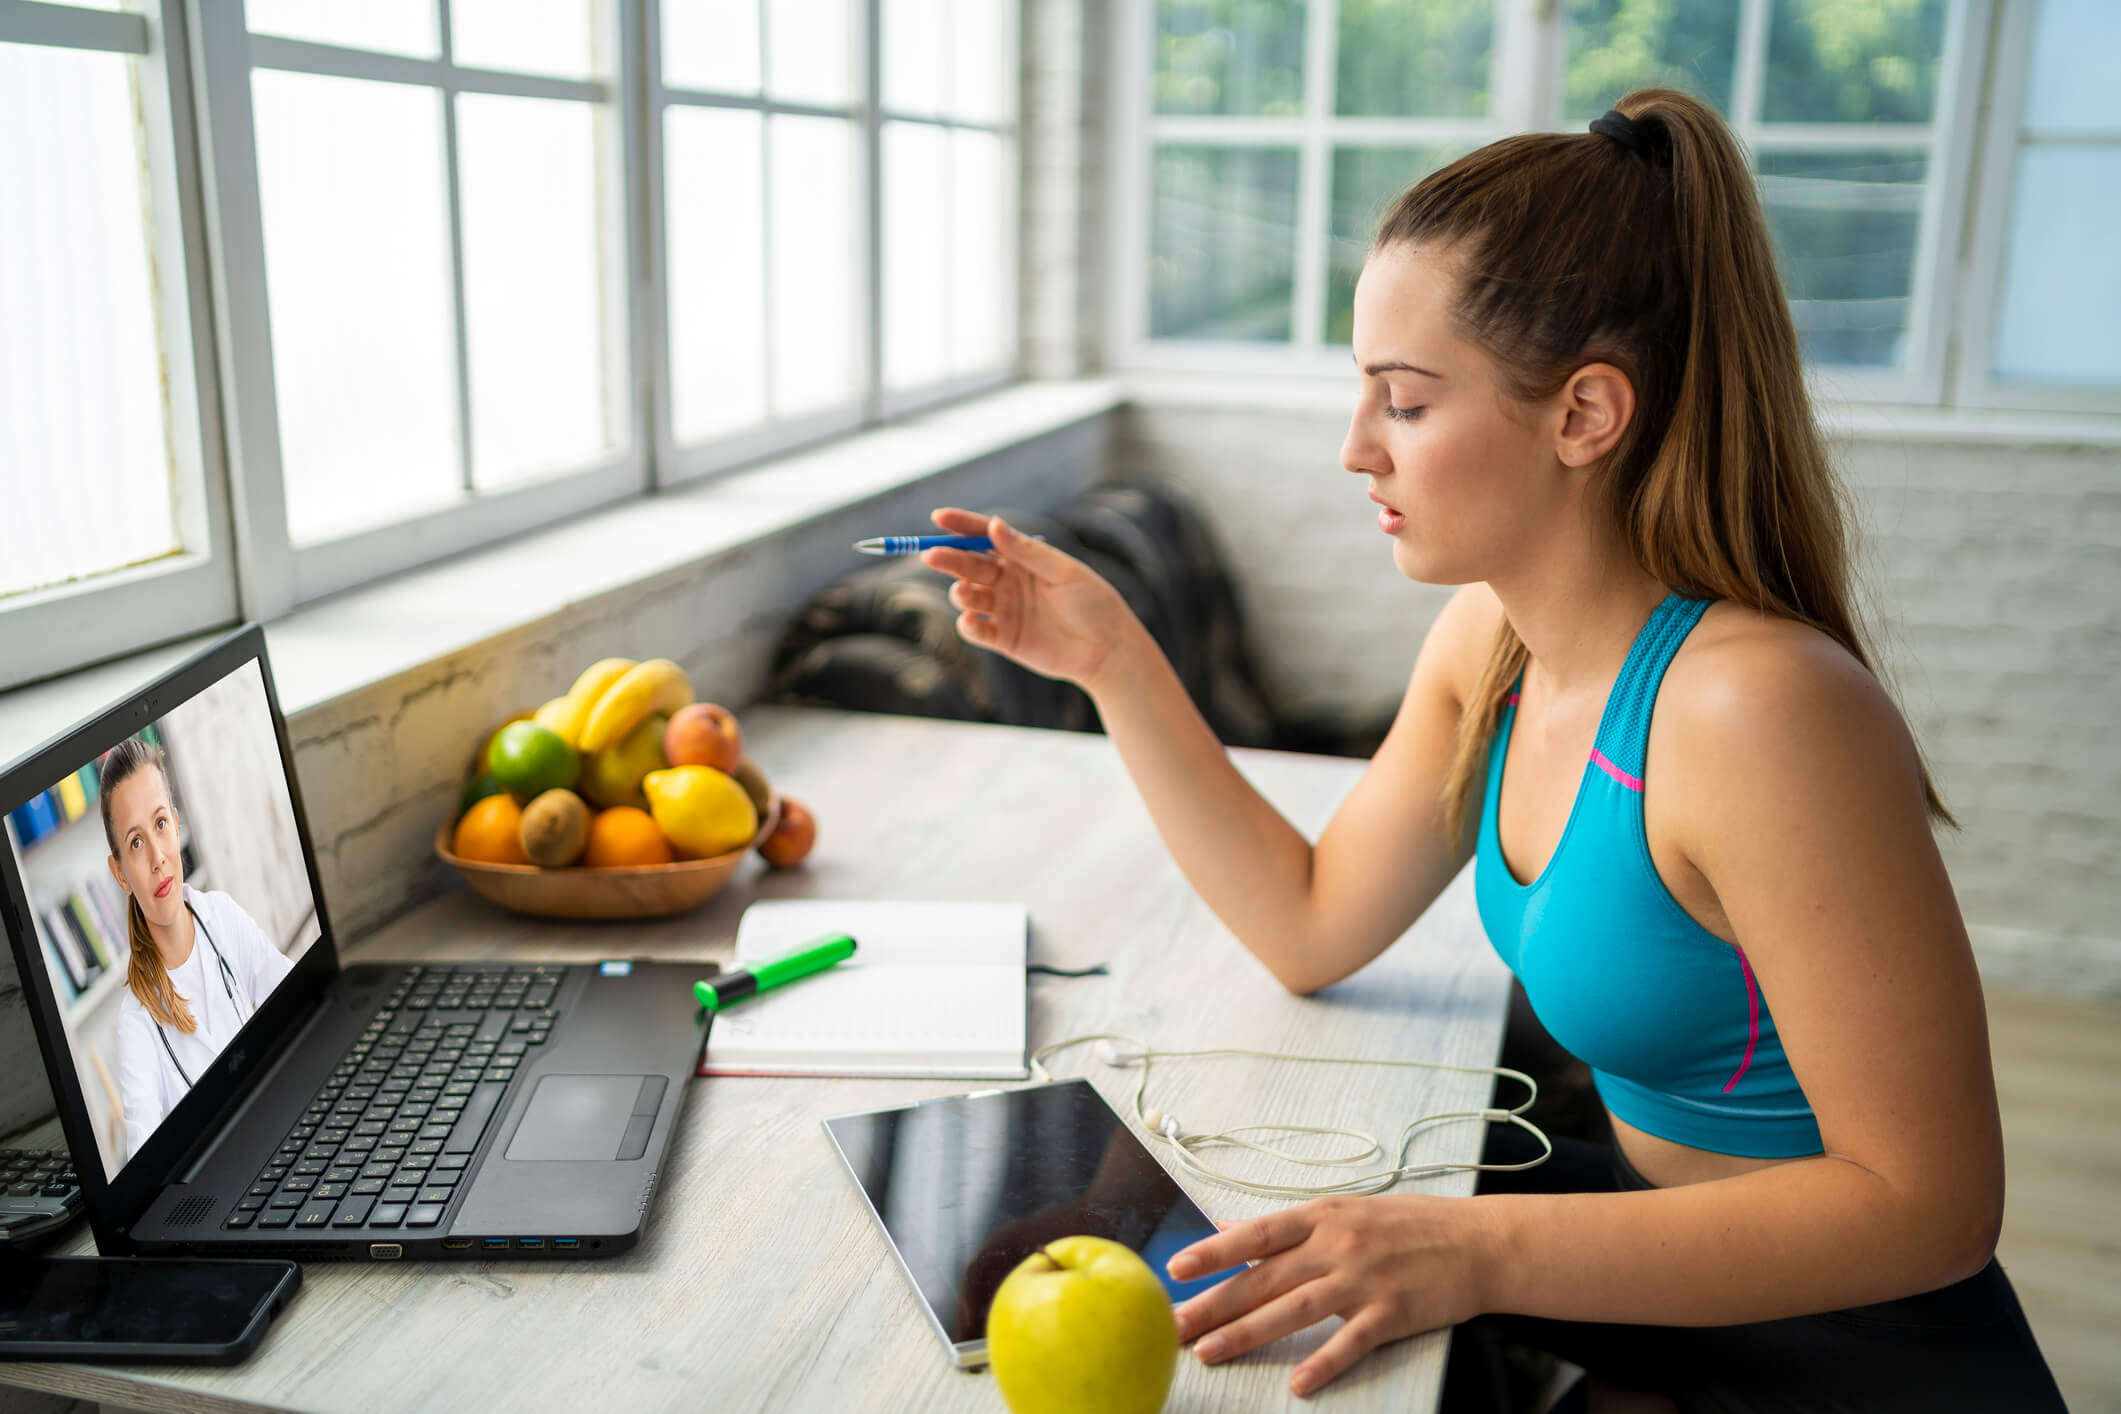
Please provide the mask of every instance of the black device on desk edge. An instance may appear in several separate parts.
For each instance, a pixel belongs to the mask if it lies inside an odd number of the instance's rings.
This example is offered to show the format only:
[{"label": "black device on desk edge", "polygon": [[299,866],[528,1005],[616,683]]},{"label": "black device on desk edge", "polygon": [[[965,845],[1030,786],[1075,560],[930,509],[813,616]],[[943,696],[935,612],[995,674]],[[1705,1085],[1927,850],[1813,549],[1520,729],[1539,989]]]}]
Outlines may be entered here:
[{"label": "black device on desk edge", "polygon": [[22,845],[11,821],[0,857],[0,906],[99,1250],[105,1253],[359,1259],[470,1258],[564,1259],[614,1255],[636,1244],[705,1038],[705,1017],[691,994],[698,965],[623,961],[566,965],[363,965],[341,968],[260,626],[242,628],[0,772],[0,813],[13,811],[151,724],[172,720],[171,753],[188,749],[181,729],[194,698],[237,677],[243,681],[215,695],[216,711],[247,695],[252,722],[270,719],[275,741],[258,787],[284,790],[301,856],[279,862],[304,872],[317,935],[210,1063],[186,1071],[187,1088],[157,1126],[107,1172],[24,882],[37,844]]},{"label": "black device on desk edge", "polygon": [[39,1258],[0,1254],[0,1360],[54,1360],[88,1362],[147,1361],[232,1365],[246,1358],[301,1282],[300,1268],[287,1260],[182,1260],[119,1258]]},{"label": "black device on desk edge", "polygon": [[0,1253],[33,1245],[70,1225],[83,1211],[82,1189],[66,1151],[36,1148],[0,1147]]}]

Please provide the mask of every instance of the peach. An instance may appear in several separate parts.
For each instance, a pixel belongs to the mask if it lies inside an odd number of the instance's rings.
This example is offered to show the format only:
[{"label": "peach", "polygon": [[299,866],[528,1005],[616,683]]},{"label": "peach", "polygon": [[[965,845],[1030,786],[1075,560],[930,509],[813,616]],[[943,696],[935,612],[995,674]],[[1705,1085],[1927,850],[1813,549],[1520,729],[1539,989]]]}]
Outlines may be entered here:
[{"label": "peach", "polygon": [[757,847],[769,864],[776,868],[791,868],[801,863],[814,847],[817,831],[816,821],[808,807],[791,797],[782,796],[779,820],[773,832]]},{"label": "peach", "polygon": [[702,702],[685,706],[671,716],[664,734],[664,754],[671,766],[695,765],[706,766],[725,773],[732,772],[742,757],[742,732],[734,715],[718,704]]}]

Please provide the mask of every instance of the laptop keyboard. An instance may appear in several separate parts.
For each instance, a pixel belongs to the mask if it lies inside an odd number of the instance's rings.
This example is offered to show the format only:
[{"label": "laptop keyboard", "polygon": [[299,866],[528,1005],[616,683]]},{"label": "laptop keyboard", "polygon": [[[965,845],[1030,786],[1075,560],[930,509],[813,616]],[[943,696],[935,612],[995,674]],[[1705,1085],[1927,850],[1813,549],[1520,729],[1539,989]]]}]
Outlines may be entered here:
[{"label": "laptop keyboard", "polygon": [[437,1226],[524,1056],[550,1037],[553,1004],[565,968],[557,965],[408,966],[385,1004],[329,1077],[223,1224],[230,1229],[420,1228]]}]

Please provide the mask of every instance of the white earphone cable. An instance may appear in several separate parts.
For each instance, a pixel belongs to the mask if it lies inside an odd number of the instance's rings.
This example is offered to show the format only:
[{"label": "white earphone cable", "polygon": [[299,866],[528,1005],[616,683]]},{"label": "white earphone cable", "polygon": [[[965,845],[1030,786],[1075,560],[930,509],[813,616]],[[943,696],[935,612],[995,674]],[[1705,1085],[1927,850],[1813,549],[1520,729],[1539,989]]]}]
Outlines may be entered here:
[{"label": "white earphone cable", "polygon": [[[1537,1083],[1523,1072],[1505,1067],[1460,1066],[1434,1062],[1310,1056],[1232,1048],[1179,1051],[1155,1051],[1133,1038],[1113,1033],[1093,1033],[1050,1044],[1032,1052],[1030,1067],[1034,1080],[1054,1080],[1043,1060],[1060,1051],[1094,1041],[1103,1042],[1098,1057],[1108,1065],[1140,1068],[1133,1099],[1134,1118],[1149,1137],[1168,1144],[1180,1166],[1209,1181],[1262,1196],[1303,1198],[1381,1193],[1405,1179],[1465,1171],[1517,1171],[1537,1166],[1552,1155],[1553,1144],[1537,1126],[1522,1117],[1537,1098]],[[1369,1163],[1388,1154],[1373,1135],[1345,1129],[1258,1123],[1209,1134],[1187,1134],[1172,1115],[1144,1106],[1151,1058],[1200,1058],[1240,1056],[1312,1064],[1374,1065],[1504,1077],[1523,1083],[1528,1096],[1516,1106],[1429,1115],[1412,1120],[1403,1128],[1395,1152],[1397,1167],[1320,1185],[1266,1184],[1239,1178],[1202,1161],[1195,1149],[1218,1145],[1251,1150],[1287,1162],[1313,1167],[1346,1167]],[[1543,1147],[1538,1158],[1511,1164],[1474,1163],[1407,1165],[1407,1150],[1416,1134],[1434,1125],[1471,1120],[1511,1124],[1531,1134]],[[1365,1146],[1358,1152],[1308,1156],[1244,1137],[1251,1133],[1343,1137]]]}]

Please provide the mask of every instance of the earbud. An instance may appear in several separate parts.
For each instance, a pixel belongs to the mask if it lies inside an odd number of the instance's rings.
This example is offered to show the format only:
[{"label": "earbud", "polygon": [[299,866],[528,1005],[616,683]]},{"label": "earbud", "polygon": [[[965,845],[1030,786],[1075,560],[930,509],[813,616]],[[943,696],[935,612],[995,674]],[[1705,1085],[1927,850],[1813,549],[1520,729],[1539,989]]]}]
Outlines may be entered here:
[{"label": "earbud", "polygon": [[1127,1067],[1141,1064],[1146,1059],[1146,1052],[1139,1047],[1128,1045],[1121,1045],[1111,1041],[1105,1041],[1100,1045],[1098,1053],[1100,1060],[1109,1065]]},{"label": "earbud", "polygon": [[1149,1130],[1175,1142],[1181,1137],[1183,1131],[1175,1117],[1164,1114],[1161,1110],[1152,1108],[1143,1113],[1143,1123]]}]

